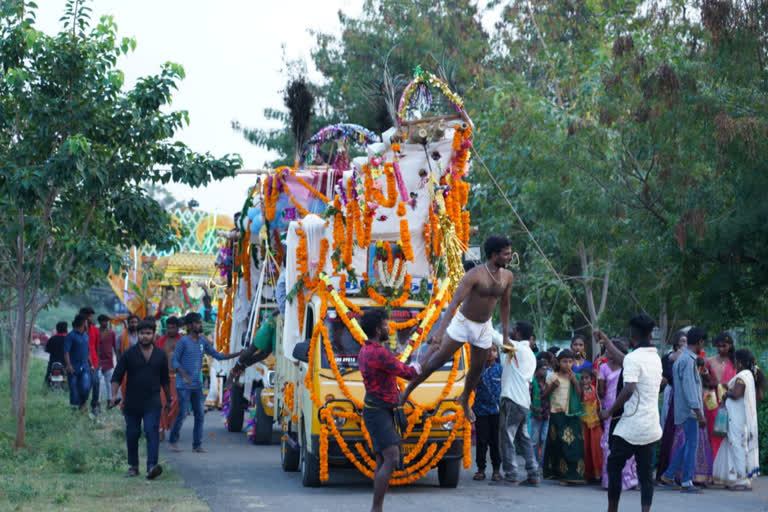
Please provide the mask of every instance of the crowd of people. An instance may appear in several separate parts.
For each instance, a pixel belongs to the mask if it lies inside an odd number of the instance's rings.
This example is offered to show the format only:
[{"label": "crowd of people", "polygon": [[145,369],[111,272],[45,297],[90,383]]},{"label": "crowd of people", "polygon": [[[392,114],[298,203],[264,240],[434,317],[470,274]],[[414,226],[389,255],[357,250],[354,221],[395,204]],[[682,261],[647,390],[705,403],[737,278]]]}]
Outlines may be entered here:
[{"label": "crowd of people", "polygon": [[[202,368],[204,354],[220,360],[238,357],[240,353],[224,354],[215,350],[203,334],[203,316],[193,311],[180,318],[173,316],[150,316],[141,320],[134,314],[125,318],[125,329],[118,338],[112,327],[112,319],[104,314],[98,317],[98,326],[93,324],[94,310],[87,307],[81,309],[72,322],[72,328],[67,334],[67,322],[58,322],[56,329],[58,333],[47,341],[46,350],[50,354],[46,380],[47,384],[52,366],[58,362],[66,367],[70,405],[74,411],[89,412],[96,417],[102,413],[100,398],[105,398],[109,408],[120,405],[125,419],[129,470],[125,476],[138,476],[138,442],[143,428],[147,444],[147,478],[152,479],[161,474],[162,468],[158,464],[159,443],[167,437],[171,451],[182,451],[178,444],[183,423],[190,408],[194,416],[192,448],[196,452],[206,452],[202,445],[202,433],[204,421]],[[164,326],[162,335],[158,331],[158,323]]]},{"label": "crowd of people", "polygon": [[[587,355],[585,335],[574,336],[569,347],[539,351],[531,322],[519,321],[509,328],[509,290],[514,276],[506,268],[511,257],[510,241],[503,237],[491,237],[485,242],[486,263],[467,270],[430,342],[432,349],[423,359],[406,366],[379,343],[387,340],[387,318],[369,311],[360,322],[368,338],[358,360],[366,390],[364,417],[377,457],[372,511],[381,511],[388,482],[397,461],[401,439],[397,431],[397,412],[414,389],[467,342],[470,346],[471,360],[460,402],[476,431],[476,480],[486,480],[487,457],[490,452],[492,485],[539,486],[542,478],[558,480],[561,485],[597,484],[608,490],[608,511],[617,512],[621,491],[640,487],[642,511],[650,511],[655,485],[690,493],[702,492],[702,486],[720,486],[735,491],[751,491],[752,478],[759,473],[757,402],[762,399],[765,378],[750,350],[735,350],[733,339],[726,331],[714,338],[717,354],[707,359],[703,349],[708,336],[705,330],[694,326],[675,334],[672,350],[661,358],[651,336],[656,323],[645,313],[629,319],[630,338],[610,338],[598,330],[592,332],[602,349],[592,361]],[[501,322],[501,334],[489,323],[498,303]],[[399,398],[395,376],[411,381]],[[517,466],[518,451],[526,463],[523,471]],[[469,397],[475,392],[475,403],[469,410]],[[660,392],[664,395],[663,408],[659,408]]]}]

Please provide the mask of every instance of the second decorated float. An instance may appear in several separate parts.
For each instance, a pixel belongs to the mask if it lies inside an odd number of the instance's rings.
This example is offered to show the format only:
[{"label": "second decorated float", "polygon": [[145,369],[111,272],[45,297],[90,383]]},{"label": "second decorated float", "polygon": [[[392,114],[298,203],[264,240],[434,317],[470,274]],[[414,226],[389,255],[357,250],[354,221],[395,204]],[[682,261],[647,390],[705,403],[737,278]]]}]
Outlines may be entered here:
[{"label": "second decorated float", "polygon": [[[230,236],[230,253],[220,257],[222,273],[227,273],[229,286],[220,301],[216,338],[219,351],[237,352],[256,342],[264,332],[274,333],[274,353],[239,375],[228,374],[232,363],[216,363],[215,372],[229,383],[223,409],[231,431],[244,428],[254,442],[268,442],[274,430],[280,434],[282,469],[301,472],[303,486],[321,486],[337,467],[350,466],[372,479],[376,466],[370,438],[362,419],[364,388],[356,357],[366,338],[357,320],[367,308],[385,308],[390,316],[389,349],[404,363],[425,358],[429,350],[428,340],[463,275],[462,258],[469,242],[468,181],[472,126],[461,98],[434,74],[419,71],[403,92],[396,112],[397,124],[379,137],[355,124],[327,126],[302,145],[295,166],[260,172]],[[393,474],[391,485],[402,485],[416,481],[435,468],[441,487],[456,487],[462,468],[470,465],[471,429],[457,400],[464,386],[469,350],[461,350],[414,391],[404,409],[409,423],[403,434],[401,468]],[[435,103],[447,106],[447,114],[430,116]]]}]

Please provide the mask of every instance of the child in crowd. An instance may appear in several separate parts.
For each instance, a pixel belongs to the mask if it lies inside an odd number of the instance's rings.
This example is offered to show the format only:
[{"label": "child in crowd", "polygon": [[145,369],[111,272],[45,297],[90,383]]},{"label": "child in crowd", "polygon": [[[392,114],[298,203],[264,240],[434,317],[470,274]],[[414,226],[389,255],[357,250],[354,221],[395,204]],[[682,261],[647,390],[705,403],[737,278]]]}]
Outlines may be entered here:
[{"label": "child in crowd", "polygon": [[502,367],[498,360],[498,348],[493,344],[489,350],[487,363],[475,392],[475,402],[473,407],[476,417],[475,427],[476,431],[476,457],[477,471],[473,478],[475,480],[485,480],[486,454],[489,449],[493,471],[492,476],[492,481],[502,481],[502,476],[500,472],[501,460],[499,429],[499,421]]},{"label": "child in crowd", "polygon": [[589,361],[585,361],[580,369],[580,381],[582,389],[582,403],[585,411],[582,417],[582,430],[584,443],[585,467],[585,478],[589,481],[601,479],[603,456],[600,441],[603,433],[598,414],[599,406],[598,398],[593,379],[592,365]]},{"label": "child in crowd", "polygon": [[530,430],[533,447],[540,468],[543,468],[543,466],[546,444],[549,428],[550,406],[550,394],[553,388],[547,385],[546,381],[550,370],[547,357],[538,357],[536,371],[533,378],[531,388],[531,406],[530,410],[531,418],[531,426]]},{"label": "child in crowd", "polygon": [[584,484],[584,447],[581,418],[584,412],[581,402],[581,385],[573,371],[574,355],[570,350],[566,349],[558,353],[558,371],[547,378],[547,385],[552,387],[550,398],[550,432],[547,439],[544,477],[560,480],[561,485]]}]

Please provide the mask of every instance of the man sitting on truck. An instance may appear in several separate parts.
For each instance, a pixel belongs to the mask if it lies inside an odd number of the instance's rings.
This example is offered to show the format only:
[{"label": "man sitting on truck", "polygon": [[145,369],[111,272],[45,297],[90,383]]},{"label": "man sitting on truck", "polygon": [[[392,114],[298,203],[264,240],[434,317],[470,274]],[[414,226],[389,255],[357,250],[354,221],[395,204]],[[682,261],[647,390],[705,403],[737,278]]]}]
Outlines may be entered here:
[{"label": "man sitting on truck", "polygon": [[238,376],[243,373],[246,368],[256,363],[265,359],[274,351],[276,343],[276,323],[275,318],[280,312],[276,308],[271,316],[270,314],[263,322],[257,331],[251,344],[243,350],[231,372],[232,377]]},{"label": "man sitting on truck", "polygon": [[428,341],[434,347],[428,355],[424,370],[419,376],[410,382],[401,396],[400,403],[404,405],[412,390],[452,358],[455,354],[467,341],[470,345],[471,364],[466,376],[465,388],[459,400],[467,420],[474,422],[476,417],[469,404],[469,398],[479,381],[487,360],[489,350],[493,342],[491,318],[498,301],[499,305],[503,339],[501,350],[507,353],[509,342],[510,294],[514,277],[513,273],[505,268],[511,262],[512,256],[511,242],[506,237],[492,236],[485,241],[484,246],[487,260],[485,264],[476,266],[467,272],[459,284],[436,332]]},{"label": "man sitting on truck", "polygon": [[418,376],[421,371],[420,364],[414,363],[410,366],[403,364],[381,343],[387,341],[389,337],[387,313],[381,309],[373,309],[365,312],[360,320],[360,325],[367,337],[366,343],[361,349],[358,356],[358,362],[366,392],[364,402],[363,419],[370,436],[376,460],[376,471],[374,475],[374,492],[372,512],[382,511],[384,497],[392,474],[399,461],[402,438],[396,429],[394,410],[397,406],[398,397],[397,376],[409,380]]}]

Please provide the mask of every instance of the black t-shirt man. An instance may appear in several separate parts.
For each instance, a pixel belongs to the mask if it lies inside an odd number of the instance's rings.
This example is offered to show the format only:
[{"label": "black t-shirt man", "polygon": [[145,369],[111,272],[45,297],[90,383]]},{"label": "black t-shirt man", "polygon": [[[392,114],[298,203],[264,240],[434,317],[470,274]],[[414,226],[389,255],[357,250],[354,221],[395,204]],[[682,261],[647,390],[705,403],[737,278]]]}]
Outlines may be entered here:
[{"label": "black t-shirt man", "polygon": [[139,416],[152,409],[159,409],[161,405],[160,391],[162,387],[170,384],[167,355],[165,351],[154,346],[149,360],[146,360],[138,343],[126,351],[119,359],[112,377],[112,382],[121,382],[126,373],[126,391],[124,399],[124,413]]},{"label": "black t-shirt man", "polygon": [[64,342],[67,335],[56,334],[47,341],[45,351],[50,355],[49,360],[51,364],[55,362],[65,363],[64,358]]}]

